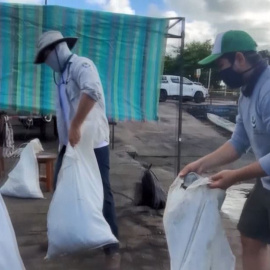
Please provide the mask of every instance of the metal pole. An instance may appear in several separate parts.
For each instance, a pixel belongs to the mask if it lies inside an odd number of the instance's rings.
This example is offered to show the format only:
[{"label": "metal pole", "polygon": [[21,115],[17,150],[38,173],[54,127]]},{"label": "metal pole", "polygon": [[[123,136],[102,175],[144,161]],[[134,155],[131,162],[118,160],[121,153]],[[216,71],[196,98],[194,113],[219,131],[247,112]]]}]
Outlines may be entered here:
[{"label": "metal pole", "polygon": [[47,5],[47,0],[45,0],[45,5]]},{"label": "metal pole", "polygon": [[209,70],[208,86],[208,92],[210,88],[211,74],[211,67]]},{"label": "metal pole", "polygon": [[178,144],[177,163],[177,174],[180,170],[181,154],[181,145],[182,137],[181,139],[182,133],[182,107],[183,89],[183,58],[184,48],[185,30],[185,20],[183,17],[182,21],[181,34],[181,39],[180,58],[180,62],[181,60],[180,67],[180,87],[179,104],[179,108],[178,127]]},{"label": "metal pole", "polygon": [[169,29],[173,28],[173,27],[181,21],[181,18],[178,18],[177,21],[170,25],[168,28]]},{"label": "metal pole", "polygon": [[210,100],[210,105],[212,105],[212,96],[210,92],[211,78],[211,74],[212,72],[210,67],[209,71],[208,82],[208,96]]}]

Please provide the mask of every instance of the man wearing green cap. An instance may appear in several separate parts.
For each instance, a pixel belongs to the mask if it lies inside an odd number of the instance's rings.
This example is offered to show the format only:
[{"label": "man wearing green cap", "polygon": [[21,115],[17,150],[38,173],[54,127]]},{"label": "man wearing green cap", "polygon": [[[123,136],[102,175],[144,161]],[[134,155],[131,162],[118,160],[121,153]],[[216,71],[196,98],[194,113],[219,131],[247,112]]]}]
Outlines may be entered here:
[{"label": "man wearing green cap", "polygon": [[241,87],[241,95],[239,101],[239,110],[236,123],[236,127],[231,139],[215,151],[188,165],[181,170],[179,174],[181,178],[190,172],[203,173],[210,169],[223,165],[228,164],[236,160],[251,146],[257,161],[239,169],[222,171],[212,176],[211,181],[210,188],[219,188],[226,189],[237,182],[257,178],[256,183],[243,209],[238,226],[241,236],[243,251],[243,270],[269,270],[270,266],[268,252],[268,244],[270,244],[270,69],[267,64],[256,51],[256,42],[246,32],[240,31],[229,31],[217,35],[211,55],[199,62],[199,64],[209,66],[217,65],[220,75],[225,84],[232,88],[236,88]]}]

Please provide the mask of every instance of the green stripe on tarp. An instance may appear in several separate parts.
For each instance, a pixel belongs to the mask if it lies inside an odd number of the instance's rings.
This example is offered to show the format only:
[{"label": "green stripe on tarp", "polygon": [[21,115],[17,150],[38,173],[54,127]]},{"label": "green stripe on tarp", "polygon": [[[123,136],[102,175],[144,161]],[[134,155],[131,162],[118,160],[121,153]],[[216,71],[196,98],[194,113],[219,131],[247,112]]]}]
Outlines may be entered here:
[{"label": "green stripe on tarp", "polygon": [[44,113],[54,112],[56,87],[54,83],[52,70],[44,65],[37,66],[33,64],[38,38],[42,32],[49,30],[59,30],[65,36],[76,36],[80,39],[72,52],[92,59],[99,71],[104,90],[108,118],[119,121],[130,120],[140,121],[151,120],[157,120],[157,108],[159,93],[159,87],[165,49],[165,36],[168,24],[168,19],[161,19],[76,9],[54,6],[42,6],[11,4],[0,3],[0,104],[1,109],[13,109],[17,111],[28,111]]}]

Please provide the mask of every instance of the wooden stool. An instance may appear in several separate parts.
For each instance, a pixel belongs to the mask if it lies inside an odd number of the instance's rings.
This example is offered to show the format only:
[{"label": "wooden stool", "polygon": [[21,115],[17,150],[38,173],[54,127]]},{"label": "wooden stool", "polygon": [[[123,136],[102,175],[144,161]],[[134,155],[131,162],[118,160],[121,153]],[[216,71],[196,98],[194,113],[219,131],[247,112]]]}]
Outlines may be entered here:
[{"label": "wooden stool", "polygon": [[57,156],[57,155],[53,153],[42,152],[37,154],[37,159],[39,167],[39,175],[41,170],[40,171],[41,164],[45,164],[46,171],[44,172],[46,173],[45,177],[40,175],[40,181],[45,182],[46,182],[46,188],[49,193],[52,189],[52,185],[54,172],[53,171],[54,161],[56,160]]}]

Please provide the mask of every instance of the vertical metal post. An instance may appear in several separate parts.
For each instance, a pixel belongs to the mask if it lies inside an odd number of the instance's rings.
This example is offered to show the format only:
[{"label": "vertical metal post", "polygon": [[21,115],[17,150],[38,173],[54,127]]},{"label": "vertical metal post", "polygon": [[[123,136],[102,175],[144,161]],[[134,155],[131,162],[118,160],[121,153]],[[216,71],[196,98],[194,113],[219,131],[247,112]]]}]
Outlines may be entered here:
[{"label": "vertical metal post", "polygon": [[185,20],[186,19],[182,18],[182,24],[180,36],[181,36],[181,40],[180,57],[180,62],[181,60],[180,67],[180,85],[179,106],[178,128],[178,140],[177,145],[178,143],[177,160],[177,174],[180,170],[181,156],[181,151],[182,131],[182,109],[183,89],[183,61],[184,46],[185,32]]},{"label": "vertical metal post", "polygon": [[211,81],[211,67],[209,70],[208,83],[208,90],[209,92]]},{"label": "vertical metal post", "polygon": [[211,80],[211,75],[212,71],[210,67],[209,71],[208,84],[208,96],[210,100],[210,105],[212,105],[212,96],[210,92]]},{"label": "vertical metal post", "polygon": [[47,0],[45,0],[45,5],[47,5]]}]

